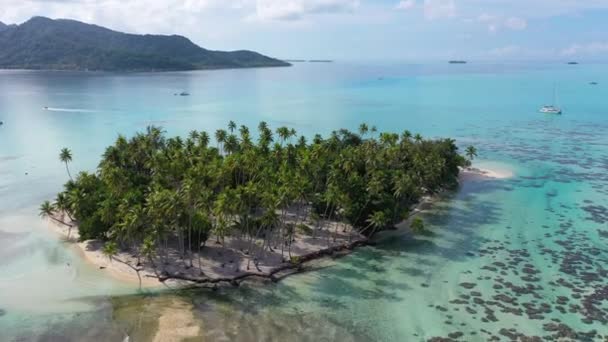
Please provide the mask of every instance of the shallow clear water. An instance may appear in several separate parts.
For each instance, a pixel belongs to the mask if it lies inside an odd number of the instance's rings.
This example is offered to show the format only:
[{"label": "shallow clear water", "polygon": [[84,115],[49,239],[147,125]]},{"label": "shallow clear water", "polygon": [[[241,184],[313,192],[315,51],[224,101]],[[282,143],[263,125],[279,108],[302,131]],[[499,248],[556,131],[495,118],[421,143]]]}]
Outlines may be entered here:
[{"label": "shallow clear water", "polygon": [[[498,335],[504,341],[512,333],[594,340],[608,334],[608,196],[608,104],[605,97],[608,84],[608,65],[409,65],[336,63],[332,64],[300,64],[290,68],[212,71],[152,74],[114,74],[0,71],[0,173],[0,340],[120,340],[127,334],[135,340],[152,340],[164,311],[187,312],[206,340],[347,341],[414,341],[461,332],[457,340],[484,341]],[[78,251],[58,241],[36,215],[39,203],[54,196],[68,176],[57,156],[61,146],[73,149],[72,171],[93,170],[102,151],[120,133],[129,135],[151,124],[160,125],[171,134],[185,134],[191,129],[214,131],[231,120],[254,127],[262,119],[275,127],[289,124],[305,135],[341,128],[356,129],[361,121],[377,125],[380,130],[409,130],[428,136],[454,137],[461,146],[473,144],[480,150],[480,163],[513,171],[512,179],[466,182],[458,192],[446,196],[424,219],[435,234],[419,238],[395,231],[379,237],[378,246],[362,249],[340,260],[324,262],[320,270],[292,277],[276,285],[246,285],[239,289],[138,294],[134,287],[117,283],[78,258]],[[553,85],[557,83],[563,116],[544,116],[535,110],[552,100]],[[553,319],[564,324],[559,331],[551,331]],[[173,96],[182,90],[193,94],[188,97]],[[581,335],[595,329],[596,335]]]}]

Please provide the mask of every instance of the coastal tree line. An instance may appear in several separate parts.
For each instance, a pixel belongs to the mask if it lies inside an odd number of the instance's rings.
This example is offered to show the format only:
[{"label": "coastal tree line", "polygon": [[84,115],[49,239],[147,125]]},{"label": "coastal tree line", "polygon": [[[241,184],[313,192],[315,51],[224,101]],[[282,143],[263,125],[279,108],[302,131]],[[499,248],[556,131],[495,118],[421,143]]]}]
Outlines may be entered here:
[{"label": "coastal tree line", "polygon": [[[128,249],[140,258],[147,258],[153,263],[167,259],[170,248],[176,248],[189,268],[209,239],[222,245],[227,237],[242,240],[248,247],[245,252],[252,259],[266,250],[280,252],[287,261],[291,256],[291,245],[297,233],[326,238],[329,246],[339,230],[355,235],[369,236],[404,219],[409,214],[409,210],[421,197],[456,185],[460,167],[468,166],[468,161],[461,155],[452,139],[425,139],[406,130],[401,133],[379,133],[376,128],[362,123],[356,133],[342,128],[325,138],[317,134],[310,140],[287,127],[280,127],[274,131],[264,122],[259,123],[255,137],[247,126],[238,126],[231,120],[226,130],[217,130],[212,137],[205,131],[192,131],[185,139],[178,136],[167,138],[161,128],[151,127],[129,139],[120,135],[114,144],[106,149],[95,173],[81,172],[72,179],[68,165],[73,156],[68,149],[62,149],[60,156],[70,178],[53,202],[47,201],[40,206],[41,214],[61,223],[77,227],[81,240],[96,239],[106,240],[106,253],[113,254],[119,249]],[[477,153],[471,146],[466,152],[471,159]]]}]

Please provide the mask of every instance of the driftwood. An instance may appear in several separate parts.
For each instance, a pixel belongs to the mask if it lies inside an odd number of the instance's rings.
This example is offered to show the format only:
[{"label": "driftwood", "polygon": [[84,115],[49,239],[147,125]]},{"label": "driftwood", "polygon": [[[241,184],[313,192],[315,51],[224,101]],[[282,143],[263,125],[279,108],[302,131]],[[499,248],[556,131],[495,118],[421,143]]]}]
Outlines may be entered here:
[{"label": "driftwood", "polygon": [[[268,272],[246,272],[233,277],[212,278],[210,277],[194,277],[178,273],[158,275],[148,275],[145,277],[156,278],[163,283],[168,280],[182,280],[191,282],[198,286],[211,285],[214,287],[218,284],[227,283],[235,287],[239,286],[240,282],[248,278],[258,278],[269,279],[275,283],[289,275],[301,272],[305,263],[324,257],[333,255],[339,252],[350,251],[357,247],[370,245],[374,244],[368,239],[364,240],[358,240],[354,242],[331,247],[294,258],[294,261],[285,263],[272,269]],[[286,270],[295,270],[295,272],[279,277],[275,275]]]}]

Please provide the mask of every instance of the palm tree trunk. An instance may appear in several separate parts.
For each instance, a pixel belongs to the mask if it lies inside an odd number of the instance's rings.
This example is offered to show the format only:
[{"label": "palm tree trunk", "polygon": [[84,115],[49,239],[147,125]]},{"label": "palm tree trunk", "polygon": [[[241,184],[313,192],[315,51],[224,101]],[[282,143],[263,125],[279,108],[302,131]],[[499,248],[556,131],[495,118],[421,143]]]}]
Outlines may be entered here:
[{"label": "palm tree trunk", "polygon": [[[332,205],[329,215],[327,223],[331,224],[335,209],[335,205]],[[327,230],[327,246],[329,247],[331,243],[331,236],[330,227],[328,227]]]},{"label": "palm tree trunk", "polygon": [[199,272],[202,276],[203,272],[202,270],[201,255],[201,230],[199,227],[198,232],[198,251],[197,255],[198,259]]},{"label": "palm tree trunk", "polygon": [[67,161],[65,162],[66,170],[70,179],[72,180],[72,177],[70,172],[69,169]]},{"label": "palm tree trunk", "polygon": [[193,266],[192,247],[192,216],[190,215],[189,219],[190,223],[188,229],[188,241],[189,259],[189,268],[192,268]]}]

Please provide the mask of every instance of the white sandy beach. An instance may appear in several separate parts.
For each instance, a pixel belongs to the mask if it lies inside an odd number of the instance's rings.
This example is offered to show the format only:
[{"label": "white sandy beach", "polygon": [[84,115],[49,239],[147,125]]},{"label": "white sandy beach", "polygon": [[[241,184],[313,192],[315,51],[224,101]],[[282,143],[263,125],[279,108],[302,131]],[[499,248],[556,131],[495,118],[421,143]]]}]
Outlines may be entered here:
[{"label": "white sandy beach", "polygon": [[[103,243],[93,240],[81,242],[77,241],[79,237],[77,228],[73,227],[70,232],[68,227],[52,220],[48,220],[48,226],[50,230],[57,234],[60,238],[65,240],[72,245],[79,254],[86,261],[101,272],[119,281],[134,285],[139,285],[139,279],[136,272],[129,266],[115,260],[111,261],[102,251]],[[140,271],[142,288],[153,288],[162,286],[162,284],[156,279],[145,276],[154,274],[144,270]],[[119,258],[122,256],[116,256]]]},{"label": "white sandy beach", "polygon": [[[169,257],[170,263],[165,264],[156,259],[155,264],[159,266],[156,270],[148,260],[141,259],[139,269],[142,288],[152,288],[164,286],[174,286],[187,285],[188,281],[171,280],[161,283],[156,277],[161,267],[171,274],[180,274],[191,277],[201,277],[201,270],[205,277],[214,279],[221,278],[233,278],[249,272],[267,274],[277,267],[286,263],[289,259],[289,254],[286,246],[283,254],[279,248],[273,252],[267,251],[261,254],[256,267],[247,254],[248,244],[241,240],[225,238],[225,246],[216,243],[215,237],[211,237],[207,242],[206,246],[201,250],[200,265],[198,255],[194,253],[192,260],[193,267],[188,267],[189,259],[182,260],[175,249],[170,248]],[[72,243],[81,255],[98,270],[117,280],[138,286],[140,281],[136,271],[137,258],[127,251],[121,251],[110,260],[103,252],[103,242],[94,240],[78,242],[78,233],[77,228],[73,226],[68,243]],[[317,252],[327,248],[365,239],[364,237],[356,233],[351,237],[349,232],[341,225],[336,226],[337,222],[328,222],[326,230],[322,231],[315,237],[297,233],[291,248],[291,257],[298,257]],[[69,227],[50,219],[47,226],[63,239],[68,240]]]},{"label": "white sandy beach", "polygon": [[513,171],[505,167],[499,167],[494,165],[490,167],[485,165],[479,166],[474,165],[468,168],[462,169],[459,177],[460,181],[464,181],[478,179],[507,179],[511,178],[515,175]]}]

